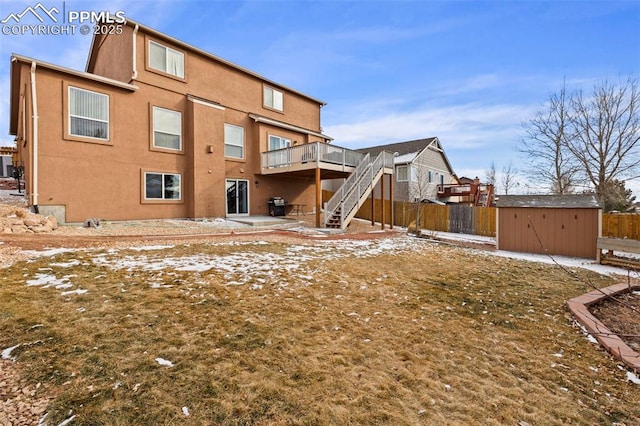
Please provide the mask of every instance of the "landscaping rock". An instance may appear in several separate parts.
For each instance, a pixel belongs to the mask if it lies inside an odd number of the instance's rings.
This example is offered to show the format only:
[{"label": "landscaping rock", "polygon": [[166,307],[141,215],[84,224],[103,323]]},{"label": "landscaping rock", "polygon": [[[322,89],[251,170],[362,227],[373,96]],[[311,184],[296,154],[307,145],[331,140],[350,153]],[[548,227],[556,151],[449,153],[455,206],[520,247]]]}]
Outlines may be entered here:
[{"label": "landscaping rock", "polygon": [[12,225],[11,228],[12,233],[17,234],[23,234],[28,232],[28,228],[26,226],[22,225]]},{"label": "landscaping rock", "polygon": [[33,226],[29,228],[29,229],[35,233],[42,233],[51,232],[51,227],[49,226],[37,225],[39,226]]},{"label": "landscaping rock", "polygon": [[50,224],[52,230],[56,230],[58,227],[58,222],[55,216],[47,216],[46,218],[47,220]]},{"label": "landscaping rock", "polygon": [[41,224],[41,219],[36,217],[34,218],[27,218],[23,220],[24,225],[30,228],[38,226],[42,225]]}]

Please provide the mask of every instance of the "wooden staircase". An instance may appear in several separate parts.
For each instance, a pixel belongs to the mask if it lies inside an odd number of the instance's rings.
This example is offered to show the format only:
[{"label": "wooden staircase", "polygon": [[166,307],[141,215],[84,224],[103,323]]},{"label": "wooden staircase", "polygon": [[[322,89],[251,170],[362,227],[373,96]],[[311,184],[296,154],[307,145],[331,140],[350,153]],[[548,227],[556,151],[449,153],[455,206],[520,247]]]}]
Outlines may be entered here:
[{"label": "wooden staircase", "polygon": [[341,207],[334,211],[333,213],[326,221],[325,225],[327,228],[331,228],[340,229],[341,227],[341,219],[342,209]]},{"label": "wooden staircase", "polygon": [[368,153],[357,166],[356,169],[326,204],[325,209],[325,219],[324,223],[326,228],[345,229],[374,188],[384,174],[386,168],[393,171],[393,154],[383,151],[372,161]]}]

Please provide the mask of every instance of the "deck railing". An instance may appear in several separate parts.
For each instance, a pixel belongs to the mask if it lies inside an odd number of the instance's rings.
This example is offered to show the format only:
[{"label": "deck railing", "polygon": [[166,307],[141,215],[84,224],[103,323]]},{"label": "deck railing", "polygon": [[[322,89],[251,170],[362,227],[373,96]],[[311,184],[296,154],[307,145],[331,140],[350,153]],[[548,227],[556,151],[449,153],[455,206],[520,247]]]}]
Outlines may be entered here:
[{"label": "deck railing", "polygon": [[348,167],[356,167],[360,162],[365,154],[325,143],[316,142],[314,143],[305,144],[264,152],[261,154],[262,158],[262,168],[272,168],[285,167],[297,164],[316,163],[328,163],[340,165]]}]

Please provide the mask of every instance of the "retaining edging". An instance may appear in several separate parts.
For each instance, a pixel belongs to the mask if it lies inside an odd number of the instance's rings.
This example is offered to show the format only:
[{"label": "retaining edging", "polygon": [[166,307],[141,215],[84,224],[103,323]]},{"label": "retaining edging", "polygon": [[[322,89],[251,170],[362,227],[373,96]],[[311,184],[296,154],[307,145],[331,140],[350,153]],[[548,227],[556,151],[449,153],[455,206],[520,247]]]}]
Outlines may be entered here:
[{"label": "retaining edging", "polygon": [[636,373],[640,373],[640,354],[627,345],[621,338],[611,332],[603,323],[590,313],[588,307],[603,300],[609,296],[613,296],[631,291],[640,290],[640,285],[617,284],[600,290],[593,291],[567,301],[567,306],[578,322],[586,328],[588,332],[594,336],[602,346],[616,358],[623,362],[627,366],[635,370]]}]

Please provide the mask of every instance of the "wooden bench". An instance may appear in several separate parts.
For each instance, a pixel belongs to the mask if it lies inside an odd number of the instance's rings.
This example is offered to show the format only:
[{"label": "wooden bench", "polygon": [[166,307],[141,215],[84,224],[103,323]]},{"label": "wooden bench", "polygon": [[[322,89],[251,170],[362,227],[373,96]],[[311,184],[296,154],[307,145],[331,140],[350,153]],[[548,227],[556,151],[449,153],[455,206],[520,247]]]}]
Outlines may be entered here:
[{"label": "wooden bench", "polygon": [[[631,239],[609,238],[599,237],[597,241],[597,262],[603,264],[605,263],[620,266],[629,267],[633,269],[640,269],[640,257],[634,258],[624,257],[626,258],[616,257],[613,252],[621,252],[640,255],[640,241]],[[607,250],[607,253],[603,255],[603,250]]]}]

